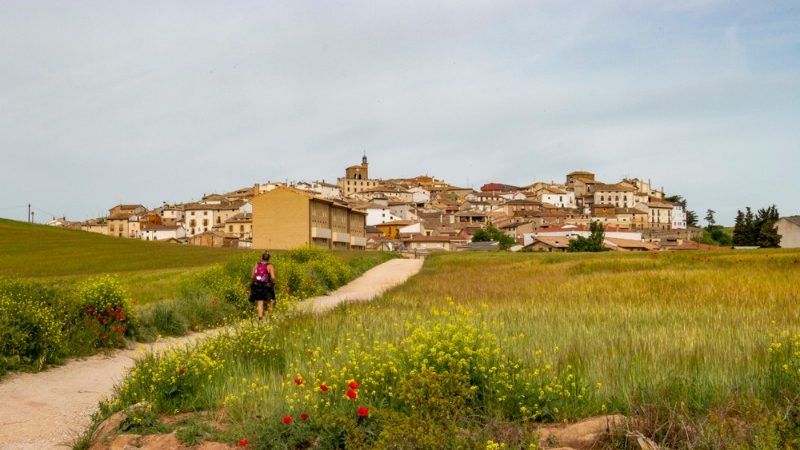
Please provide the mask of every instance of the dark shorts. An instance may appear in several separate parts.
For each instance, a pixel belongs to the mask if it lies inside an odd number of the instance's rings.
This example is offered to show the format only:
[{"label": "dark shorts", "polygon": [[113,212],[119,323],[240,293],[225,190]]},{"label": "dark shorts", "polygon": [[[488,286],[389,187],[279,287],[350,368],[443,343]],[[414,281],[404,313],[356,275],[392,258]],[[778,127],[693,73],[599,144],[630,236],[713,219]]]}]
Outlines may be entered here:
[{"label": "dark shorts", "polygon": [[274,286],[268,286],[261,284],[253,283],[250,288],[251,292],[250,293],[249,302],[263,301],[272,301],[276,298]]}]

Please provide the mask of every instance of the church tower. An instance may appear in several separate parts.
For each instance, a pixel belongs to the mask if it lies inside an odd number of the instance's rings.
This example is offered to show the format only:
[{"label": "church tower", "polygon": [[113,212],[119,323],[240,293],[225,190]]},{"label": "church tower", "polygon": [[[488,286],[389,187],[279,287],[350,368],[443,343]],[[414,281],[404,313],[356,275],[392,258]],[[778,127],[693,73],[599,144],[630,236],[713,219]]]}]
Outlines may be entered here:
[{"label": "church tower", "polygon": [[340,189],[342,196],[347,197],[365,190],[374,188],[379,185],[379,180],[371,180],[369,177],[367,156],[364,154],[360,165],[354,165],[346,168],[345,178],[339,178],[337,183]]},{"label": "church tower", "polygon": [[368,172],[368,168],[367,157],[365,153],[362,158],[362,162],[361,165],[356,165],[346,168],[346,179],[353,180],[365,180],[369,179]]}]

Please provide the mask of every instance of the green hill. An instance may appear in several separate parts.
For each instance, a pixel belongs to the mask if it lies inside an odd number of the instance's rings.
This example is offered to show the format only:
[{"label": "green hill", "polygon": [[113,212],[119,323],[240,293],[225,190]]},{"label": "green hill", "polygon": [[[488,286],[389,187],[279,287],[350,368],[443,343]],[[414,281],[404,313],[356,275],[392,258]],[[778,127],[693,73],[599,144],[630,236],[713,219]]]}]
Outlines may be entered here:
[{"label": "green hill", "polygon": [[201,267],[226,260],[242,250],[198,247],[120,238],[79,231],[32,224],[4,219],[0,219],[0,276],[34,278],[90,275],[94,274],[169,270]]}]

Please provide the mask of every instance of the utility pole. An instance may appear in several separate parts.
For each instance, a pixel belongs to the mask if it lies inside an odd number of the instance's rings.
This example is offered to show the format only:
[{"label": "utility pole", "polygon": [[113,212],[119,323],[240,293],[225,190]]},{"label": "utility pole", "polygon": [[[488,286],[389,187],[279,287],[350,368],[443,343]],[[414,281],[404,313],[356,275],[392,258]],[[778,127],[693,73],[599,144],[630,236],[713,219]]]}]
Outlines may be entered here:
[{"label": "utility pole", "polygon": [[31,223],[32,218],[31,217],[31,205],[29,202],[28,207],[28,223]]}]

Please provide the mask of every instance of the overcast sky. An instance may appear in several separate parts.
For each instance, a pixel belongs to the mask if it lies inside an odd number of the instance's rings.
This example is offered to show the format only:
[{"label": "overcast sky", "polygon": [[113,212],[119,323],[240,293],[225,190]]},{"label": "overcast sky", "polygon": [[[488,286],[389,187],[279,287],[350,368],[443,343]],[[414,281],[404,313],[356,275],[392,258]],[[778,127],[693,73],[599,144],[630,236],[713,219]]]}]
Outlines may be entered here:
[{"label": "overcast sky", "polygon": [[718,211],[718,221],[731,223],[738,207],[777,204],[782,215],[800,214],[800,5],[797,1],[636,0],[560,1],[281,1],[1,1],[0,8],[0,216],[24,220],[29,201],[41,220],[64,214],[71,220],[97,217],[119,202],[158,206],[163,201],[187,201],[269,180],[333,180],[367,153],[372,177],[389,178],[430,174],[456,185],[480,186],[491,181],[522,185],[539,180],[561,182],[571,170],[589,170],[609,184],[626,176],[652,179],[654,185],[685,197],[702,218],[707,207]]}]

